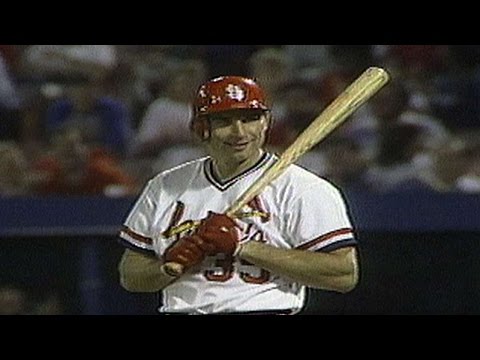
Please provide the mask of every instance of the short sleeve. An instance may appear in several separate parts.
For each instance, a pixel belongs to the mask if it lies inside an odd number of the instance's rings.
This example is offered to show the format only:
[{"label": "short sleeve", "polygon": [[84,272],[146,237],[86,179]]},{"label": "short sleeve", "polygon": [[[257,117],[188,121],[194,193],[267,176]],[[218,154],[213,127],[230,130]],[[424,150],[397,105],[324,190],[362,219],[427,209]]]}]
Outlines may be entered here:
[{"label": "short sleeve", "polygon": [[152,181],[149,181],[147,185],[133,206],[128,215],[119,234],[119,241],[124,245],[130,249],[151,255],[155,255],[153,244],[154,233],[153,232],[152,225],[155,221],[154,217],[157,212],[157,208],[160,198],[158,189],[154,189]]},{"label": "short sleeve", "polygon": [[293,248],[304,250],[328,252],[343,247],[351,246],[356,244],[353,227],[349,217],[347,207],[343,197],[339,190],[331,184],[324,180],[311,186],[304,190],[293,202],[286,211],[286,228],[288,240]]}]

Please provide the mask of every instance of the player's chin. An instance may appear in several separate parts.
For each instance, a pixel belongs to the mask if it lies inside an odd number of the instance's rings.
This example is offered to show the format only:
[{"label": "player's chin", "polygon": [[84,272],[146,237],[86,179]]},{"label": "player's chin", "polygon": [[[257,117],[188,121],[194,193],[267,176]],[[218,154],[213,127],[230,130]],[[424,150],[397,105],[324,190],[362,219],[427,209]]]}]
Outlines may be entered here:
[{"label": "player's chin", "polygon": [[229,152],[227,157],[231,160],[230,161],[237,163],[240,163],[244,161],[249,158],[249,156],[248,154],[243,152],[236,151],[234,152]]},{"label": "player's chin", "polygon": [[222,157],[232,159],[230,160],[234,162],[241,163],[245,161],[258,156],[258,151],[260,145],[258,141],[252,141],[244,146],[231,146],[224,143],[220,150]]},{"label": "player's chin", "polygon": [[236,160],[243,161],[248,159],[257,154],[256,148],[250,144],[249,145],[243,148],[230,148],[229,151],[230,156],[236,159]]}]

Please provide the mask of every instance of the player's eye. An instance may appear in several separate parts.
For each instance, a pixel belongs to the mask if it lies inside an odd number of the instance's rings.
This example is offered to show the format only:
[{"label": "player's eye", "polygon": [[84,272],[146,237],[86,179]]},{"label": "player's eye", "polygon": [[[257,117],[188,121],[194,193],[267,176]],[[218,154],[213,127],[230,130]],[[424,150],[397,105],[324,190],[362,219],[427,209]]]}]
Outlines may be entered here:
[{"label": "player's eye", "polygon": [[242,122],[246,123],[250,122],[257,121],[261,118],[261,114],[251,114],[253,115],[244,116],[246,117],[242,118]]},{"label": "player's eye", "polygon": [[261,118],[262,114],[248,114],[248,115],[237,117],[226,116],[218,115],[210,116],[210,119],[215,127],[223,127],[230,126],[235,120],[239,120],[243,123],[247,123],[257,121]]},{"label": "player's eye", "polygon": [[231,119],[227,117],[217,116],[213,117],[211,117],[212,122],[214,122],[215,126],[222,127],[230,125],[231,121]]}]

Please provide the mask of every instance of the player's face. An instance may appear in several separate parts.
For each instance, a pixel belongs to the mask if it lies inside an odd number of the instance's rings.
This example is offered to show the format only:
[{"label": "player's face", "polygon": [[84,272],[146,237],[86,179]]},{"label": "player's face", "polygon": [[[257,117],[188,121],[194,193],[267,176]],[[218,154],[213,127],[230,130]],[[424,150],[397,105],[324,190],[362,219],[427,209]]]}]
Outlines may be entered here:
[{"label": "player's face", "polygon": [[242,163],[248,160],[256,161],[259,157],[260,151],[264,143],[269,121],[266,114],[260,111],[244,110],[238,110],[209,115],[210,123],[211,135],[207,146],[211,156],[216,159],[222,161],[228,161]]}]

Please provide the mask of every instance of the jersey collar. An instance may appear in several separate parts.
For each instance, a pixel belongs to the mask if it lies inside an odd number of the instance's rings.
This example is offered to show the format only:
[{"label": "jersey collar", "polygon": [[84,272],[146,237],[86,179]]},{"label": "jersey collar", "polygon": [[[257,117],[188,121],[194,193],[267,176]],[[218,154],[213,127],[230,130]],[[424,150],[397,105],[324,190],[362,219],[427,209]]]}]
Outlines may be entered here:
[{"label": "jersey collar", "polygon": [[220,190],[224,191],[230,187],[243,178],[261,168],[266,164],[273,158],[272,154],[265,152],[259,160],[253,165],[241,173],[232,178],[222,181],[215,175],[213,168],[213,162],[211,158],[207,158],[204,164],[204,172],[207,179],[213,185]]}]

